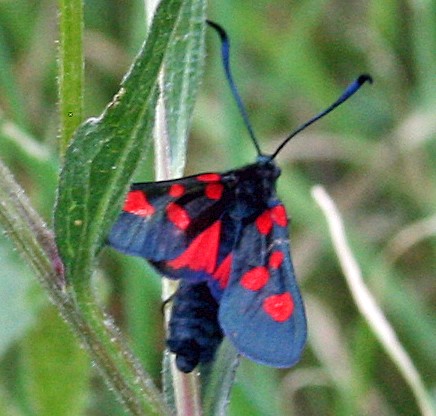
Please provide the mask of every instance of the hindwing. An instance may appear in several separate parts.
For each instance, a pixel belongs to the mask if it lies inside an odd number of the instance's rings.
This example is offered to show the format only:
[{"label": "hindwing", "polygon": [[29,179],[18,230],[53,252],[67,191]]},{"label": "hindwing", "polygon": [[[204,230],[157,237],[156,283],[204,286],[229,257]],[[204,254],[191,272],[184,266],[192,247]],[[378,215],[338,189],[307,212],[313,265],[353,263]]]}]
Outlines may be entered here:
[{"label": "hindwing", "polygon": [[290,254],[290,247],[287,227],[288,223],[285,209],[279,200],[273,199],[269,201],[269,207],[252,222],[244,227],[239,241],[233,253],[233,263],[229,284],[221,299],[219,313],[219,320],[225,334],[241,354],[257,362],[276,367],[290,367],[298,361],[306,340],[306,321],[303,302],[296,282]]}]

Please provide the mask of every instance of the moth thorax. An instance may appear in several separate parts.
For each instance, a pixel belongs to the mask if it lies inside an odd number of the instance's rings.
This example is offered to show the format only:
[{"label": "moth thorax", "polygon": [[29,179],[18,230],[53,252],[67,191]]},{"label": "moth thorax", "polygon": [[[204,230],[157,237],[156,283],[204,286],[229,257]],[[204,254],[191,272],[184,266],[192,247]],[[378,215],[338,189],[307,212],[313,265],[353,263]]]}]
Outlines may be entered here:
[{"label": "moth thorax", "polygon": [[248,215],[262,207],[266,206],[267,201],[275,194],[275,183],[280,173],[280,169],[271,162],[266,163],[258,163],[245,167],[237,172],[238,179],[238,185],[236,191],[238,204],[243,205],[245,211]]}]

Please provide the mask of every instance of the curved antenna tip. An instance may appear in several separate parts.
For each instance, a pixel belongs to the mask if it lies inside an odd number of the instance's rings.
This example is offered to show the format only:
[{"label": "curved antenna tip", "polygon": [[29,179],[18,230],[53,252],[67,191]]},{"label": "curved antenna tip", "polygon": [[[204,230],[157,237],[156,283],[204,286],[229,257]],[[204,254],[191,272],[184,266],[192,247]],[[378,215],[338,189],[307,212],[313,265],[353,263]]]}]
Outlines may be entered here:
[{"label": "curved antenna tip", "polygon": [[222,39],[227,39],[228,37],[223,27],[217,23],[212,21],[208,19],[206,19],[206,23],[217,31],[221,38]]},{"label": "curved antenna tip", "polygon": [[369,82],[371,85],[374,82],[372,76],[368,74],[363,74],[358,77],[357,81],[359,85],[363,85],[365,82]]},{"label": "curved antenna tip", "polygon": [[331,112],[336,108],[346,101],[358,91],[362,86],[366,82],[373,83],[373,80],[371,76],[367,74],[362,74],[346,88],[340,97],[332,104],[323,111],[319,113],[300,126],[289,135],[279,146],[274,153],[270,156],[270,160],[274,159],[284,146],[295,136],[300,132]]},{"label": "curved antenna tip", "polygon": [[206,23],[215,30],[218,34],[220,38],[221,42],[221,49],[222,61],[224,68],[225,74],[232,94],[241,115],[246,128],[259,156],[262,154],[258,143],[256,138],[252,127],[245,107],[240,96],[232,75],[230,67],[230,58],[229,56],[230,42],[227,34],[223,27],[216,23],[206,19]]}]

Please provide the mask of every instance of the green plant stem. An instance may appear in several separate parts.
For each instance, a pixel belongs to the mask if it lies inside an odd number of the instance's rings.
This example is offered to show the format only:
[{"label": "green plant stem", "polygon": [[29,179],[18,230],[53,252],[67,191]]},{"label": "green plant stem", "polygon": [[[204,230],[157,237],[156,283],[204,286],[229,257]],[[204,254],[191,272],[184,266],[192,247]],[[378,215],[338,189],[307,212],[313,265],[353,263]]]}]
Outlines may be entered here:
[{"label": "green plant stem", "polygon": [[96,304],[94,299],[85,295],[78,298],[71,293],[64,279],[63,265],[58,255],[52,233],[31,206],[20,187],[14,180],[7,168],[0,161],[0,222],[22,256],[35,271],[40,282],[62,315],[82,341],[82,345],[86,348],[109,384],[132,415],[163,415],[170,414],[164,404],[158,391],[125,344],[117,328]]},{"label": "green plant stem", "polygon": [[[154,129],[155,163],[156,179],[159,180],[169,179],[182,174],[184,167],[186,147],[187,128],[177,135],[178,142],[182,143],[176,157],[172,158],[172,147],[178,144],[172,142],[169,132],[170,124],[169,122],[170,118],[162,93],[165,89],[164,82],[166,76],[165,65],[160,74],[160,89],[161,93],[156,110],[155,128]],[[202,413],[200,397],[199,377],[193,372],[189,374],[184,374],[180,372],[175,364],[174,356],[171,359],[164,362],[164,367],[170,363],[169,368],[164,368],[164,372],[171,371],[174,393],[174,403],[176,407],[178,416],[200,416]],[[162,284],[163,288],[162,293],[164,300],[169,298],[174,293],[177,288],[177,284],[173,281],[164,278]],[[155,9],[159,2],[155,0],[145,0],[146,10],[149,27],[152,20]],[[192,110],[185,101],[177,113],[178,117],[182,119],[187,116],[189,121]],[[185,6],[183,21],[189,21],[192,26],[192,18],[193,10],[187,11]],[[165,312],[165,325],[167,330],[171,313]],[[171,57],[171,53],[166,58],[166,63]],[[204,11],[204,5],[201,5],[199,9]],[[200,6],[195,6],[194,10]],[[191,94],[193,94],[191,85]]]},{"label": "green plant stem", "polygon": [[144,371],[139,362],[127,346],[122,337],[120,332],[110,316],[106,315],[96,303],[92,295],[87,299],[85,294],[76,300],[86,325],[82,328],[81,335],[82,340],[98,364],[99,369],[104,375],[106,380],[115,391],[127,409],[134,415],[169,415],[170,413],[166,408],[159,392],[150,378]]},{"label": "green plant stem", "polygon": [[[193,372],[186,374],[181,373],[177,368],[175,364],[175,360],[171,358],[171,370],[173,381],[175,401],[178,416],[199,416],[202,414],[199,390],[200,392],[198,376]],[[172,164],[167,152],[168,147],[166,145],[169,141],[166,128],[164,124],[166,119],[165,114],[165,108],[161,97],[160,102],[157,107],[156,126],[154,131],[155,147],[156,179],[160,180],[169,179],[174,176],[171,167]],[[163,278],[163,295],[164,299],[168,299],[171,295],[175,293],[175,284],[173,281]],[[165,322],[166,328],[168,328],[170,313],[165,313]]]},{"label": "green plant stem", "polygon": [[60,122],[60,133],[59,147],[60,155],[63,156],[66,148],[75,130],[82,121],[83,115],[83,94],[84,72],[83,45],[83,4],[82,0],[59,0],[60,31],[59,54],[59,100]]}]

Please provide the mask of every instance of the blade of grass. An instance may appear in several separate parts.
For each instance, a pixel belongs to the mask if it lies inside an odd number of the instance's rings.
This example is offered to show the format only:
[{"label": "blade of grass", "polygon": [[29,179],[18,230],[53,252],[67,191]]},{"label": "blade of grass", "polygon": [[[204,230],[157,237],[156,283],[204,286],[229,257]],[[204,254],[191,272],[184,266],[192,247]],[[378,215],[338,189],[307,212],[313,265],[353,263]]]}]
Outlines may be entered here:
[{"label": "blade of grass", "polygon": [[234,347],[228,340],[225,339],[217,352],[214,362],[207,366],[202,366],[201,371],[203,383],[202,396],[203,407],[205,416],[218,416],[226,414],[229,401],[230,393],[234,383],[239,362],[238,355]]},{"label": "blade of grass", "polygon": [[76,129],[83,119],[84,64],[83,53],[83,0],[59,0],[60,33],[59,52],[59,98],[60,126],[59,149],[62,157],[65,152],[66,148]]},{"label": "blade of grass", "polygon": [[434,416],[434,409],[430,397],[425,388],[421,378],[412,361],[397,337],[395,332],[363,281],[360,268],[347,242],[343,223],[338,210],[332,200],[321,186],[313,187],[312,195],[322,210],[327,219],[332,240],[351,293],[360,312],[364,317],[389,356],[396,365],[411,389],[423,416]]},{"label": "blade of grass", "polygon": [[[154,131],[156,170],[156,179],[168,179],[182,174],[184,168],[187,138],[192,116],[193,107],[203,69],[204,51],[205,0],[195,0],[185,2],[177,25],[170,46],[160,78],[161,95],[157,109],[156,118],[156,127]],[[187,375],[178,371],[174,361],[174,357],[165,357],[163,364],[164,368],[163,375],[164,390],[168,403],[174,403],[180,416],[187,415],[193,416],[202,414],[200,401],[199,384],[199,377],[193,373]],[[168,299],[177,287],[174,283],[165,279],[163,283],[163,299]],[[148,7],[148,16],[152,15],[155,1],[145,2]],[[170,318],[170,313],[167,309],[165,316],[166,327]]]}]

